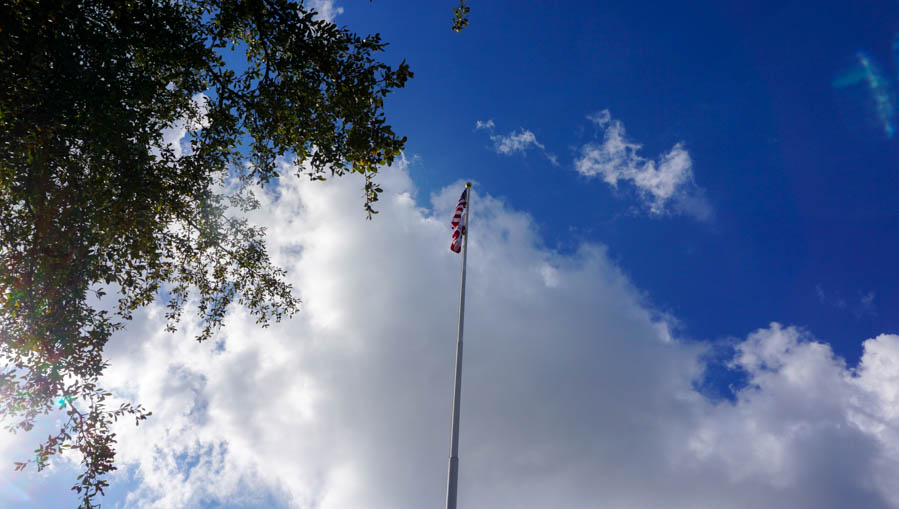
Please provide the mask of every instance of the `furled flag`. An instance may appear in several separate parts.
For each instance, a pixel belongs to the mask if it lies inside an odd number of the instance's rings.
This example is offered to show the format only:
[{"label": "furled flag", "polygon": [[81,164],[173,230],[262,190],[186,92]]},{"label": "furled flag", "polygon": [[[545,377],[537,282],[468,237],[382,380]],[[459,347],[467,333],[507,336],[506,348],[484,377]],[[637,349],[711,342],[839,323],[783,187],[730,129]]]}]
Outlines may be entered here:
[{"label": "furled flag", "polygon": [[467,206],[468,198],[468,192],[470,188],[466,187],[461,196],[457,204],[451,223],[453,230],[451,246],[450,245],[451,250],[457,253],[461,252],[462,246],[462,238],[466,233],[465,214],[465,210]]}]

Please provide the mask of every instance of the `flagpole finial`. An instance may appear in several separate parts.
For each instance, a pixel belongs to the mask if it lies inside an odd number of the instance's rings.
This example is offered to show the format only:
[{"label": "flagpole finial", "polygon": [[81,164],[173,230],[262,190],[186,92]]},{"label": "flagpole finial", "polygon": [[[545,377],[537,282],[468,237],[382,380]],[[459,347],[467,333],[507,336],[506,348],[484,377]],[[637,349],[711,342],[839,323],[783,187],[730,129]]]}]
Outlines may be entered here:
[{"label": "flagpole finial", "polygon": [[472,183],[470,182],[466,182],[466,187],[468,188],[472,187]]}]

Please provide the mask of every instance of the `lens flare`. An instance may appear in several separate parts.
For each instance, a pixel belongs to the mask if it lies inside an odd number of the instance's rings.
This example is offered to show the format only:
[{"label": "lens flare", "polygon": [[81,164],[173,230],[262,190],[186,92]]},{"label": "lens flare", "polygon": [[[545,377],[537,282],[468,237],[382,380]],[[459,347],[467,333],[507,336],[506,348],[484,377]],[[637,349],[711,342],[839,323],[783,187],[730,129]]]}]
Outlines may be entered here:
[{"label": "lens flare", "polygon": [[[879,124],[888,138],[892,138],[895,132],[893,123],[896,109],[896,102],[890,77],[884,73],[874,60],[863,52],[858,52],[856,56],[858,64],[846,71],[836,76],[832,82],[833,88],[847,88],[859,85],[866,84],[873,101],[873,108]],[[894,55],[899,61],[899,37],[894,42]]]},{"label": "lens flare", "polygon": [[894,115],[894,106],[895,102],[890,83],[875,63],[863,53],[857,53],[858,60],[865,72],[865,77],[873,97],[876,112],[881,123],[888,138],[892,137],[894,133],[894,127],[892,123]]},{"label": "lens flare", "polygon": [[893,56],[894,71],[896,72],[896,79],[899,84],[899,34],[898,32],[894,38],[892,46]]},{"label": "lens flare", "polygon": [[25,489],[25,482],[19,479],[12,481],[3,476],[4,477],[0,477],[0,502],[7,501],[14,501],[23,503],[31,501],[31,497]]},{"label": "lens flare", "polygon": [[855,67],[840,74],[832,81],[832,86],[836,88],[845,88],[859,84],[863,82],[868,78],[863,68],[859,67]]}]

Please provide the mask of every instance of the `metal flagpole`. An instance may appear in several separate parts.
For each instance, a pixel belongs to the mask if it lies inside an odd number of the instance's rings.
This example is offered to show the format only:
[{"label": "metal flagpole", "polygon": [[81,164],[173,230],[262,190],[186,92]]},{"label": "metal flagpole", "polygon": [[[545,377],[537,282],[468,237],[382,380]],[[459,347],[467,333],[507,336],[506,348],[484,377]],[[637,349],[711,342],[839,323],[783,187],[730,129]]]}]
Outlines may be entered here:
[{"label": "metal flagpole", "polygon": [[447,487],[446,509],[456,509],[459,464],[458,451],[460,413],[461,381],[463,338],[464,314],[466,276],[467,246],[469,227],[469,213],[471,206],[471,185],[469,181],[466,185],[466,208],[465,212],[462,253],[463,257],[462,264],[459,319],[458,326],[455,365],[453,406],[451,430],[451,440]]}]

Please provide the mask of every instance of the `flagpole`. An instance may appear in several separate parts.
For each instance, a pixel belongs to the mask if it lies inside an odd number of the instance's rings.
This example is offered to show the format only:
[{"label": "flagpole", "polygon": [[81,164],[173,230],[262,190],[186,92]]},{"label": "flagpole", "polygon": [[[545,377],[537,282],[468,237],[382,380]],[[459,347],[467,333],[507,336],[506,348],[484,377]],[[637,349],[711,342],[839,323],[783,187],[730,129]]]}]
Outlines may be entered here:
[{"label": "flagpole", "polygon": [[471,206],[471,182],[466,183],[467,202],[465,212],[462,253],[462,264],[459,319],[458,326],[455,365],[453,407],[452,414],[450,456],[448,470],[446,509],[456,509],[459,464],[458,449],[459,434],[462,360],[464,315],[466,277],[467,249],[469,225],[468,219]]}]

